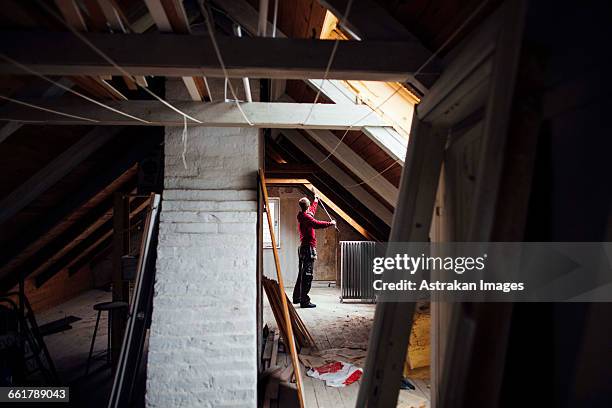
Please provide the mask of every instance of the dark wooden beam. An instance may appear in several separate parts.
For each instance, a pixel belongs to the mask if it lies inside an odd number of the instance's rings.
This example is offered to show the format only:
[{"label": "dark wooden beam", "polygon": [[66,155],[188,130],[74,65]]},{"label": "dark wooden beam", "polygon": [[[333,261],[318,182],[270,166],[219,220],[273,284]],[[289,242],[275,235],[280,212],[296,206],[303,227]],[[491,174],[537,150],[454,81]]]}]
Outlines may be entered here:
[{"label": "dark wooden beam", "polygon": [[[353,1],[346,20],[344,20],[349,0],[318,0],[322,5],[327,8],[338,18],[341,29],[364,41],[380,40],[393,41],[405,41],[420,47],[422,54],[431,57],[432,53],[402,24],[398,21],[374,0],[361,0]],[[429,75],[431,68],[440,66],[439,60],[434,57],[423,69],[424,76],[420,73],[416,77],[412,76],[405,81],[409,85],[421,93],[425,92],[437,78],[435,75]],[[434,67],[428,67],[431,63]]]},{"label": "dark wooden beam", "polygon": [[85,265],[89,264],[91,268],[93,268],[102,261],[108,256],[112,253],[112,243],[106,246],[101,245],[93,250],[91,253],[77,260],[68,267],[69,276],[73,275],[83,268]]},{"label": "dark wooden beam", "polygon": [[315,165],[311,163],[268,163],[265,169],[266,173],[266,177],[281,177],[286,174],[287,175],[291,174],[291,177],[301,174],[310,174],[320,172],[320,168]]},{"label": "dark wooden beam", "polygon": [[[181,77],[186,76],[203,76],[224,77],[211,42],[208,36],[165,33],[127,34],[81,33],[96,47],[104,52],[120,66],[132,75]],[[323,77],[334,42],[322,40],[254,37],[234,37],[216,36],[230,77],[309,79]],[[60,32],[4,31],[0,35],[0,52],[38,72],[48,75],[124,75],[121,71],[101,57],[71,32]],[[337,50],[334,61],[328,74],[327,79],[342,79],[405,82],[431,55],[417,41],[343,41]],[[0,74],[26,74],[22,69],[3,59],[0,63]],[[439,65],[433,62],[419,76],[436,75],[441,71]]]},{"label": "dark wooden beam", "polygon": [[[112,201],[110,197],[93,209],[64,232],[30,257],[16,269],[21,273],[27,275],[38,272],[42,272],[45,265],[50,265],[61,258],[63,255],[88,237],[105,224],[112,216]],[[135,176],[120,188],[127,188],[135,183]]]},{"label": "dark wooden beam", "polygon": [[[87,263],[83,261],[90,259],[100,252],[97,249],[104,248],[112,241],[113,229],[113,219],[110,217],[103,217],[100,224],[96,223],[91,231],[74,245],[69,245],[60,251],[60,257],[44,264],[37,270],[36,281],[37,288],[41,286],[52,277],[63,269],[68,268],[70,275],[76,272]],[[130,213],[130,219],[131,219],[142,213],[148,206],[148,201],[140,200],[132,202]]]},{"label": "dark wooden beam", "polygon": [[58,273],[69,266],[77,257],[82,256],[110,239],[112,228],[112,223],[108,220],[104,225],[74,247],[59,260],[53,264],[47,269],[37,275],[35,279],[36,287],[41,287],[46,282]]},{"label": "dark wooden beam", "polygon": [[7,196],[0,203],[0,224],[1,224],[32,202],[65,176],[120,132],[121,128],[95,128],[89,132],[73,145],[63,152],[24,183],[17,188]]},{"label": "dark wooden beam", "polygon": [[118,154],[110,163],[106,162],[98,164],[94,172],[95,176],[82,185],[76,192],[47,214],[39,221],[29,227],[9,245],[4,248],[0,257],[1,284],[0,289],[9,290],[16,282],[12,282],[11,271],[21,263],[19,260],[27,249],[38,241],[75,211],[87,203],[103,194],[107,194],[115,190],[117,185],[121,185],[133,177],[136,170],[135,164],[145,155],[154,141],[146,142],[145,138],[144,143],[131,146],[127,151]]},{"label": "dark wooden beam", "polygon": [[404,26],[385,10],[382,6],[371,0],[361,0],[353,1],[349,12],[345,22],[343,21],[349,2],[348,0],[319,0],[319,3],[330,11],[338,18],[341,28],[362,40],[408,40],[412,41],[416,39]]}]

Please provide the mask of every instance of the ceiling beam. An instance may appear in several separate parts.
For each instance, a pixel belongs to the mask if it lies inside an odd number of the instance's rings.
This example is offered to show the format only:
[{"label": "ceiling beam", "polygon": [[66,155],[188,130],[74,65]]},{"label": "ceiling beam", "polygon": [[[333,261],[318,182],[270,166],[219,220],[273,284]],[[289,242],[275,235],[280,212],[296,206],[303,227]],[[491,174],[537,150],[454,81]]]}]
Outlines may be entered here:
[{"label": "ceiling beam", "polygon": [[[363,40],[369,40],[406,41],[415,44],[420,50],[420,52],[430,58],[432,54],[405,26],[398,21],[381,6],[372,0],[363,0],[353,1],[350,10],[345,22],[343,20],[349,0],[319,0],[319,2],[337,17],[339,21],[340,28],[350,33],[353,37]],[[422,92],[426,91],[436,78],[435,76],[423,76],[419,74],[419,78],[412,77],[405,82],[409,82]],[[434,57],[431,62],[437,66],[440,62]],[[426,66],[424,71],[428,71]]]},{"label": "ceiling beam", "polygon": [[36,199],[70,172],[87,158],[119,133],[122,128],[96,128],[84,136],[77,142],[66,150],[0,201],[0,225]]},{"label": "ceiling beam", "polygon": [[[116,63],[132,75],[176,76],[202,76],[224,77],[209,37],[201,35],[185,35],[165,33],[135,34],[82,33],[90,42],[103,51]],[[334,45],[333,41],[310,39],[289,39],[261,37],[230,37],[218,36],[217,39],[229,76],[235,77],[307,79],[324,77],[328,59]],[[0,52],[40,73],[50,75],[122,75],[121,71],[97,54],[72,33],[58,32],[3,31],[0,37]],[[402,41],[342,41],[328,74],[328,79],[344,79],[403,82],[427,60],[428,54],[417,43]],[[0,74],[24,74],[22,69],[3,59],[0,63]],[[439,74],[439,68],[432,62],[422,74]]]},{"label": "ceiling beam", "polygon": [[[181,1],[173,0],[145,0],[145,3],[159,31],[164,32],[174,32],[182,34],[190,34],[191,32],[189,21],[183,5]],[[205,90],[209,87],[207,85],[201,89],[197,86],[196,81],[202,80],[206,85],[206,78],[196,78],[187,76],[182,78],[190,96],[195,101],[202,101],[211,95]],[[202,95],[200,91],[204,91]]]},{"label": "ceiling beam", "polygon": [[329,152],[333,152],[333,156],[380,196],[388,203],[395,207],[398,195],[398,188],[390,182],[359,155],[329,130],[323,130],[307,129],[306,131],[312,138]]},{"label": "ceiling beam", "polygon": [[[35,271],[36,281],[36,286],[39,287],[63,269],[69,268],[73,265],[89,255],[93,255],[97,248],[106,246],[112,240],[113,230],[113,226],[112,219],[107,219],[105,222],[97,224],[96,226],[88,230],[78,243],[69,245],[61,250],[51,259],[40,267]],[[150,200],[146,199],[130,211],[130,219],[147,209],[150,205]]]},{"label": "ceiling beam", "polygon": [[364,205],[375,215],[387,225],[391,225],[393,213],[361,186],[347,187],[358,183],[350,176],[330,160],[325,160],[326,156],[301,134],[295,130],[291,129],[282,131],[283,135],[295,146],[300,150],[321,168],[325,172],[332,177],[346,189],[353,197]]},{"label": "ceiling beam", "polygon": [[415,38],[405,27],[377,3],[371,0],[363,0],[353,1],[348,15],[346,21],[342,21],[347,9],[348,0],[319,0],[319,3],[337,17],[342,28],[358,39],[381,40],[414,40]]},{"label": "ceiling beam", "polygon": [[316,173],[321,170],[317,166],[313,164],[291,163],[268,163],[265,167],[266,177],[269,178],[283,177],[287,174],[306,174]]},{"label": "ceiling beam", "polygon": [[[82,14],[76,0],[55,0],[56,5],[60,11],[67,25],[80,32],[86,32],[88,29]],[[108,82],[112,77],[107,78],[103,77],[91,77],[95,82],[100,85],[113,96],[113,99],[127,99],[124,95],[119,92],[115,87]],[[83,86],[82,82],[80,85]]]},{"label": "ceiling beam", "polygon": [[[361,130],[367,136],[387,153],[391,157],[403,166],[406,151],[407,143],[392,127],[379,128],[371,128],[365,127]],[[216,6],[220,8],[247,31],[254,35],[257,33],[258,25],[258,12],[245,0],[213,0]],[[346,104],[353,105],[357,103],[357,99],[340,81],[328,80],[322,81],[321,79],[315,80],[304,80],[310,86],[324,95],[336,104]],[[282,92],[274,91],[278,88],[283,89],[284,85],[278,81],[272,81],[272,100],[277,101],[294,102],[294,100]],[[277,28],[277,37],[282,38],[286,37],[284,33]],[[268,23],[268,32],[272,32],[272,25]],[[283,98],[289,98],[284,101]],[[352,6],[353,13],[355,11]]]},{"label": "ceiling beam", "polygon": [[[274,103],[262,102],[241,103],[240,107],[252,125],[248,123],[240,110],[235,103],[204,103],[202,102],[172,102],[175,107],[200,121],[200,124],[187,119],[188,126],[244,127],[275,128],[349,129],[358,130],[364,126],[383,126],[387,124],[375,114],[369,114],[372,110],[364,105],[349,106],[325,104]],[[77,100],[28,100],[29,104],[97,121],[95,125],[148,125],[133,118],[120,115],[102,107]],[[183,116],[175,112],[157,101],[145,100],[138,100],[106,102],[109,106],[138,118],[148,121],[150,126],[184,126]],[[59,125],[73,125],[92,124],[81,120],[13,103],[0,106],[0,120],[7,120],[27,122],[34,121],[41,123]]]},{"label": "ceiling beam", "polygon": [[138,143],[123,151],[117,152],[113,155],[112,159],[98,164],[92,171],[93,176],[77,190],[55,207],[46,213],[37,221],[31,225],[7,244],[0,253],[0,279],[6,278],[8,274],[46,244],[45,237],[49,234],[59,235],[69,227],[64,226],[74,218],[73,213],[78,213],[82,209],[99,203],[134,177],[138,170],[138,164],[159,141],[158,137],[140,137]]},{"label": "ceiling beam", "polygon": [[[371,209],[348,192],[340,182],[325,172],[315,164],[317,170],[309,174],[299,173],[292,173],[276,174],[276,177],[287,178],[307,179],[320,190],[321,190],[361,225],[365,227],[369,232],[376,236],[378,240],[385,240],[389,233],[389,226],[373,213]],[[268,138],[266,145],[275,145],[284,158],[290,163],[308,163],[312,162],[302,151],[290,142],[281,134],[277,134],[278,130],[271,133],[277,139]]]},{"label": "ceiling beam", "polygon": [[278,178],[273,178],[267,179],[266,183],[268,186],[277,185],[300,185],[321,197],[325,204],[328,206],[346,222],[359,233],[367,239],[373,240],[377,240],[373,235],[336,204],[327,196],[314,186],[310,180],[305,178],[289,178],[282,177]]}]

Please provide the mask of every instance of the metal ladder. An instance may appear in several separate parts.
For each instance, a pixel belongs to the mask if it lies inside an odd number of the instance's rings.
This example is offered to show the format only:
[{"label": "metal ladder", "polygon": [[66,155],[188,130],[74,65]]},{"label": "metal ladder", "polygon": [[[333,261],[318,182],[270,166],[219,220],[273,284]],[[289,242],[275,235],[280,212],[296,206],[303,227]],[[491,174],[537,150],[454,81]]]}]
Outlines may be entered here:
[{"label": "metal ladder", "polygon": [[[19,300],[20,295],[19,292],[12,292],[0,297],[0,303],[8,304],[17,317],[19,325],[19,339],[23,353],[23,372],[17,382],[25,382],[37,379],[37,374],[41,375],[44,384],[53,385],[59,384],[60,380],[49,352],[47,348],[36,321],[34,313],[28,300],[25,295]],[[19,304],[23,304],[23,316],[20,312]],[[11,298],[17,297],[17,303]]]}]

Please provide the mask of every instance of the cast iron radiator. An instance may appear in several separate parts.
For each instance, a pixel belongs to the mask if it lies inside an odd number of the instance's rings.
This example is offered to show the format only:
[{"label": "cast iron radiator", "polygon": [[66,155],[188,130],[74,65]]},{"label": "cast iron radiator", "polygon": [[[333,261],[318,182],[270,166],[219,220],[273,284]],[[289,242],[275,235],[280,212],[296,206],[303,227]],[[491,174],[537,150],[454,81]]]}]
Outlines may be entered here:
[{"label": "cast iron radiator", "polygon": [[375,302],[375,294],[372,285],[374,278],[372,271],[373,258],[375,257],[375,243],[370,241],[340,241],[341,251],[341,263],[340,267],[341,275],[341,301],[350,300],[356,300],[364,302]]}]

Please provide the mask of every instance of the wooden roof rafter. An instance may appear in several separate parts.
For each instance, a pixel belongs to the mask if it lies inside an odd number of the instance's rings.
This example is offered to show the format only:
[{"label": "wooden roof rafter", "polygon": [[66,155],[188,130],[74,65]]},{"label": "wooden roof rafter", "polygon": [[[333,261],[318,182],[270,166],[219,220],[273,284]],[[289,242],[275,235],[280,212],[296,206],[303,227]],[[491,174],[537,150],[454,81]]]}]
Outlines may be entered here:
[{"label": "wooden roof rafter", "polygon": [[[191,30],[187,14],[183,6],[182,2],[175,0],[144,0],[151,15],[159,31],[164,32],[174,32],[182,34],[190,34]],[[184,76],[182,79],[192,100],[197,101],[211,101],[211,97],[206,78],[201,76]]]},{"label": "wooden roof rafter", "polygon": [[[107,215],[88,228],[79,236],[78,241],[69,243],[54,255],[54,256],[34,270],[29,272],[35,275],[37,287],[40,287],[57,273],[64,269],[69,269],[84,258],[94,254],[96,249],[108,245],[112,239],[113,230],[112,215],[112,211]],[[134,200],[129,214],[130,220],[140,214],[148,208],[149,204],[149,199]]]},{"label": "wooden roof rafter", "polygon": [[[90,77],[71,77],[74,82],[94,95],[110,97],[111,99],[122,100],[128,100],[125,96],[111,84],[107,81],[112,80],[112,76],[92,76]],[[79,6],[76,0],[55,0],[55,3],[67,25],[80,32],[87,32],[88,28],[85,19],[82,14]]]},{"label": "wooden roof rafter", "polygon": [[265,169],[270,178],[297,179],[306,179],[331,198],[336,204],[373,235],[383,241],[390,229],[372,210],[357,199],[338,182],[335,178],[313,163],[300,149],[288,142],[282,135],[276,139],[267,139],[267,146],[272,145],[280,152],[287,163],[283,164],[273,164]]},{"label": "wooden roof rafter", "polygon": [[[126,139],[120,139],[97,154],[94,166],[90,167],[89,175],[86,183],[80,186],[58,205],[46,213],[29,226],[24,232],[18,235],[5,246],[0,257],[0,279],[6,278],[13,271],[39,251],[53,239],[66,231],[83,217],[91,209],[103,202],[111,194],[130,180],[134,179],[138,169],[137,163],[145,157],[156,145],[158,138],[141,135],[139,143],[132,144]],[[110,153],[113,157],[113,161],[109,162],[103,158]],[[127,143],[128,148],[124,149]]]},{"label": "wooden roof rafter", "polygon": [[[224,77],[210,39],[204,35],[184,35],[167,33],[129,34],[83,33],[85,38],[108,55],[116,63],[132,75],[182,76],[201,76]],[[306,79],[323,77],[334,42],[324,40],[257,37],[228,37],[218,36],[217,41],[222,51],[227,73],[231,77]],[[71,32],[57,32],[3,31],[0,40],[0,52],[43,74],[52,75],[122,75],[121,71],[107,61],[103,60]],[[344,41],[337,53],[327,77],[331,79],[348,79],[403,82],[426,61],[427,55],[417,44],[400,41]],[[18,67],[4,61],[0,65],[0,73],[22,73]],[[439,74],[439,66],[432,62],[423,74]],[[59,43],[63,44],[62,48],[55,47]],[[147,51],[155,48],[154,54]]]}]

